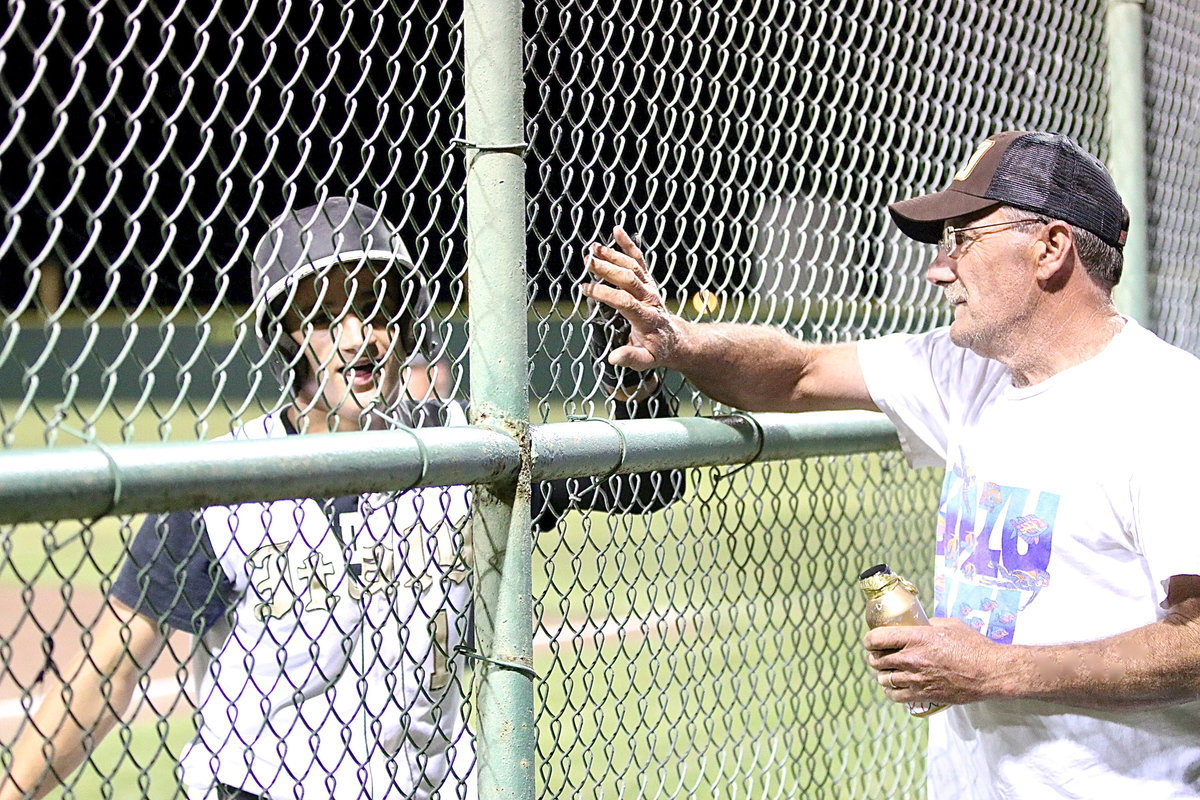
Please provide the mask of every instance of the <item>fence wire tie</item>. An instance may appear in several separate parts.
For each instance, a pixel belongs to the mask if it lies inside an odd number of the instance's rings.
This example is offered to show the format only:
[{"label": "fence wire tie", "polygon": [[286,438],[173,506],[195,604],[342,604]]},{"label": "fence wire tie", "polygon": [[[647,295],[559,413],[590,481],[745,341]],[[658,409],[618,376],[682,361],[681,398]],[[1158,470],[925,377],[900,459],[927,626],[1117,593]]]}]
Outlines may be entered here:
[{"label": "fence wire tie", "polygon": [[[108,505],[102,512],[96,515],[93,519],[98,519],[106,517],[114,511],[122,498],[123,486],[121,470],[110,450],[100,441],[66,425],[58,425],[59,429],[80,439],[88,445],[95,447],[106,459],[113,482],[112,496]],[[71,538],[81,535],[82,531]]]},{"label": "fence wire tie", "polygon": [[627,458],[628,446],[626,437],[623,431],[610,419],[587,415],[569,414],[566,419],[571,422],[586,421],[595,421],[607,424],[615,431],[620,441],[620,451],[617,463],[606,475],[597,479],[602,482],[606,482],[617,475],[618,471],[622,468]]},{"label": "fence wire tie", "polygon": [[524,157],[529,145],[524,141],[508,144],[485,145],[460,138],[452,138],[450,142],[451,148],[457,147],[466,150],[474,150],[483,153],[497,152],[502,153],[508,153]]},{"label": "fence wire tie", "polygon": [[376,409],[377,414],[395,426],[392,430],[407,433],[413,438],[421,458],[421,467],[419,475],[413,483],[403,491],[409,491],[422,485],[427,475],[429,462],[428,452],[425,443],[417,434],[414,428],[406,424],[394,415],[380,411]]},{"label": "fence wire tie", "polygon": [[410,427],[400,427],[395,429],[409,434],[416,444],[421,458],[421,469],[419,474],[414,483],[410,485],[406,491],[416,488],[422,485],[427,475],[429,460],[428,454],[426,446],[421,437],[417,435],[416,430]]},{"label": "fence wire tie", "polygon": [[716,480],[728,479],[756,463],[762,454],[765,446],[765,432],[760,421],[750,414],[740,411],[734,411],[726,416],[731,417],[740,417],[750,422],[753,426],[757,442],[757,448],[754,454],[744,463],[723,473],[717,473]]},{"label": "fence wire tie", "polygon": [[459,644],[455,649],[457,653],[468,659],[488,663],[502,669],[513,671],[526,676],[532,680],[541,681],[540,677],[533,668],[517,662],[503,661],[483,655],[472,649]]}]

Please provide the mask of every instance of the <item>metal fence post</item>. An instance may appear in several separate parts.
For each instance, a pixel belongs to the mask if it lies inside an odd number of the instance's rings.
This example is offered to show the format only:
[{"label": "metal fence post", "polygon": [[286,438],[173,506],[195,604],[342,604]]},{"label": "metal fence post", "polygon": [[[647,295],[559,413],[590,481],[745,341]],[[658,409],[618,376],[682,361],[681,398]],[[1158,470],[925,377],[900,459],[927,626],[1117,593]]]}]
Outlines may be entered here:
[{"label": "metal fence post", "polygon": [[479,651],[478,712],[479,795],[484,800],[534,798],[534,761],[536,738],[533,704],[533,676],[529,418],[527,381],[526,276],[524,258],[524,178],[521,0],[466,0],[464,24],[469,322],[472,422],[507,432],[519,442],[522,466],[515,480],[477,487],[474,495],[475,627]]},{"label": "metal fence post", "polygon": [[1118,309],[1144,324],[1149,324],[1147,212],[1146,208],[1145,85],[1143,19],[1144,0],[1110,0],[1106,23],[1109,86],[1108,125],[1110,136],[1110,169],[1130,215],[1129,235],[1124,248],[1124,267],[1122,279],[1115,292]]}]

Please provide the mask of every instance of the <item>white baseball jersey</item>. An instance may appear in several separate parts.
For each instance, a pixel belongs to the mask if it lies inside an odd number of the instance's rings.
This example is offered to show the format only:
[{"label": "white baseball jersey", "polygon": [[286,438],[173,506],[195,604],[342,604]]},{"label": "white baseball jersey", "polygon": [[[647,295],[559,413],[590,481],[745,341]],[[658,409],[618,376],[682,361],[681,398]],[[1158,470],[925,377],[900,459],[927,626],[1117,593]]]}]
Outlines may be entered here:
[{"label": "white baseball jersey", "polygon": [[[146,523],[112,594],[143,614],[204,637],[195,662],[200,727],[181,760],[184,782],[192,797],[210,797],[217,782],[270,798],[416,798],[469,796],[474,751],[462,711],[462,661],[456,650],[469,635],[469,491],[463,486],[319,501],[312,498],[214,507]],[[266,439],[289,434],[279,413],[248,423],[227,439]],[[457,406],[449,412],[454,424],[466,423]]]}]

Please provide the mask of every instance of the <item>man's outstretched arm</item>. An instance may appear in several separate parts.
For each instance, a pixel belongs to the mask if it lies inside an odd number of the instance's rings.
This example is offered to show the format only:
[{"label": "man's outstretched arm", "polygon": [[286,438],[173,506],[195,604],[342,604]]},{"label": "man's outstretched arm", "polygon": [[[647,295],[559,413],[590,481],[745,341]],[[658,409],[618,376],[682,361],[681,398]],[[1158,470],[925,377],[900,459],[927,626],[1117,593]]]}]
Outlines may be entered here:
[{"label": "man's outstretched arm", "polygon": [[817,345],[804,343],[778,330],[764,326],[718,323],[691,323],[669,312],[647,267],[644,253],[621,228],[613,231],[619,248],[591,245],[586,265],[596,281],[582,287],[585,295],[618,311],[630,324],[629,342],[611,351],[609,363],[638,370],[662,367],[681,372],[701,391],[721,403],[753,411],[796,411],[850,409],[876,410],[863,377],[855,343]]}]

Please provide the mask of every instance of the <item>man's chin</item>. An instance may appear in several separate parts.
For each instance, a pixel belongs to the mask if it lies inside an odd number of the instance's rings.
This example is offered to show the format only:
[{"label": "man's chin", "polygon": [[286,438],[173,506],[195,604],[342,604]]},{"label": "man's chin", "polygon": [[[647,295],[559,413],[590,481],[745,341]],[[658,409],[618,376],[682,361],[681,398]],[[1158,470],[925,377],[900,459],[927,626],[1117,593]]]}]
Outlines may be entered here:
[{"label": "man's chin", "polygon": [[956,320],[950,326],[949,333],[951,341],[957,346],[970,349],[975,343],[977,338],[967,324],[956,316]]},{"label": "man's chin", "polygon": [[984,331],[977,327],[968,326],[964,320],[958,320],[950,326],[949,334],[952,343],[961,348],[970,350],[977,355],[987,358],[996,358],[998,342],[1003,341],[996,336],[994,331]]}]

